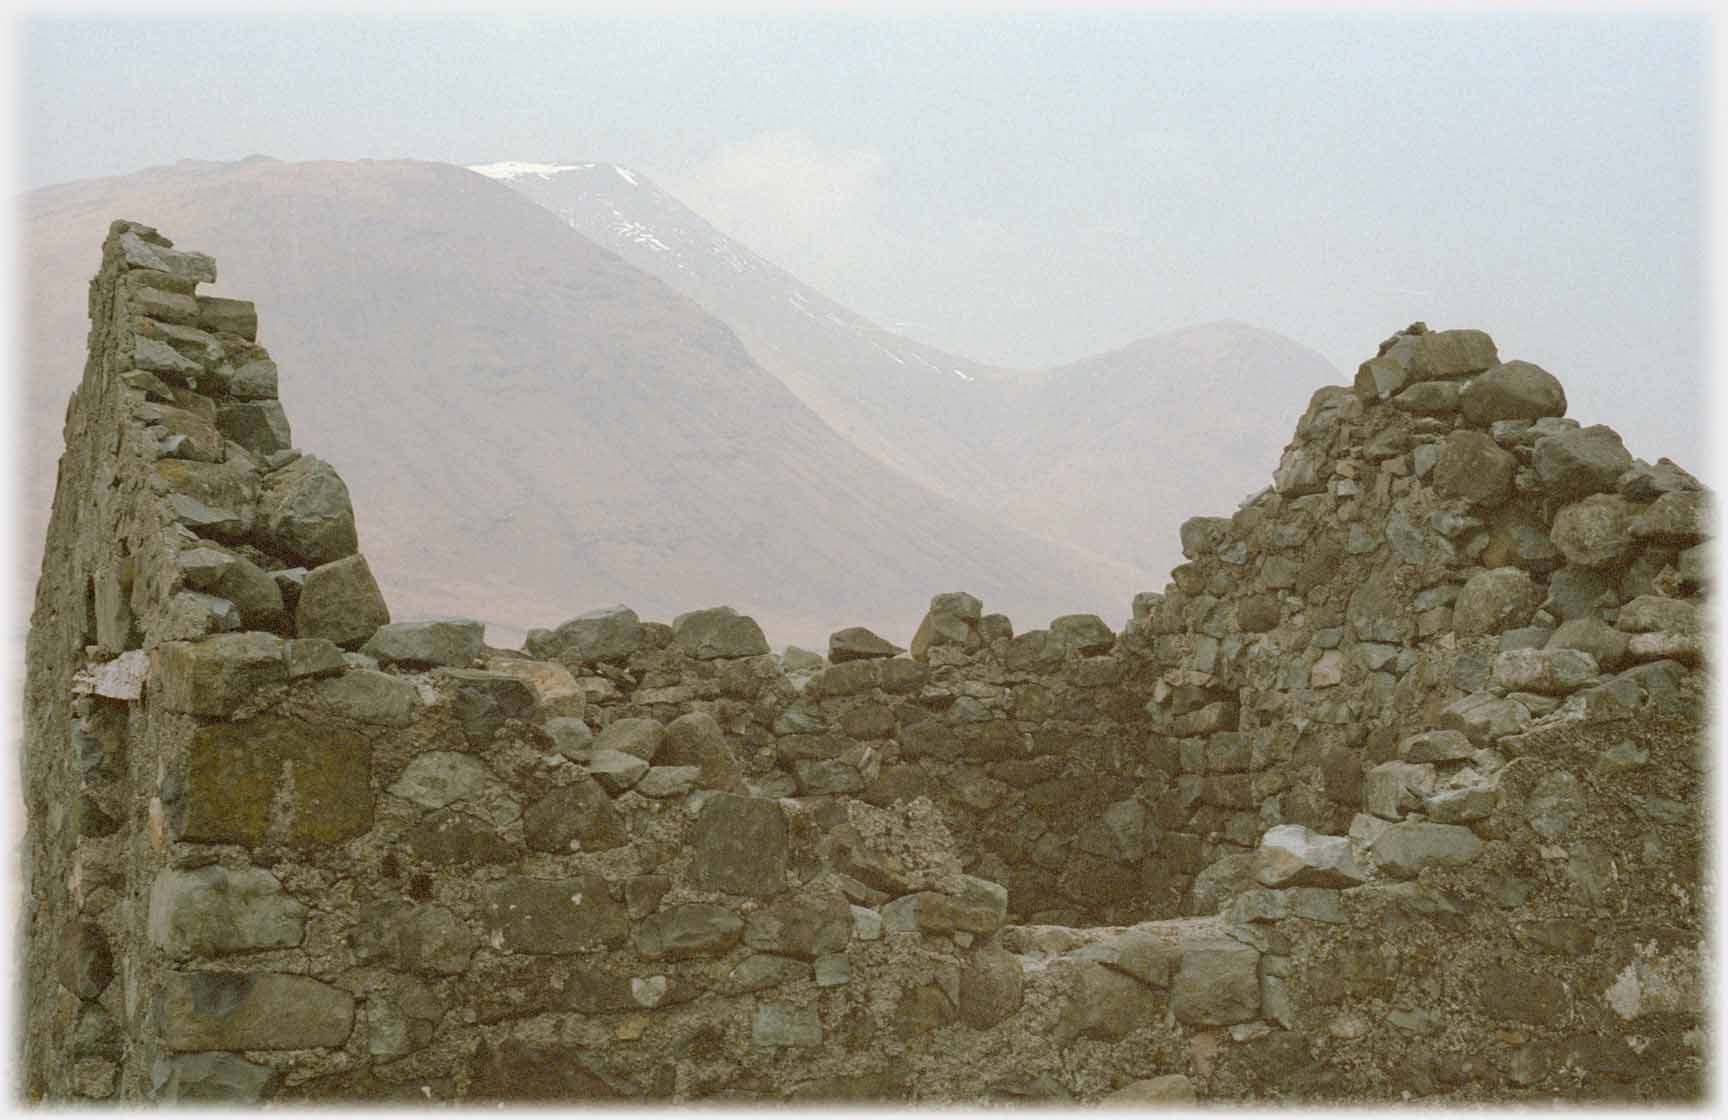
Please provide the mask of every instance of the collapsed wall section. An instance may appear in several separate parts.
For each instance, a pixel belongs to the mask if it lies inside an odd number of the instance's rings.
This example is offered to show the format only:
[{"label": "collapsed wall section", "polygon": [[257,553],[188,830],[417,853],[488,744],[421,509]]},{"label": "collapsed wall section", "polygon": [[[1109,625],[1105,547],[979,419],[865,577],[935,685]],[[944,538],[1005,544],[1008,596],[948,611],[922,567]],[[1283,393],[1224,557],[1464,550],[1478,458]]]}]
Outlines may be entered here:
[{"label": "collapsed wall section", "polygon": [[73,402],[29,655],[26,1091],[55,1100],[1327,1100],[1692,1099],[1702,1090],[1701,717],[1706,496],[1678,467],[1634,463],[1611,432],[1563,421],[1564,395],[1546,372],[1499,358],[1481,332],[1401,332],[1364,366],[1355,387],[1317,392],[1270,488],[1230,517],[1190,520],[1172,586],[1138,598],[1123,634],[1084,614],[1023,633],[965,593],[937,595],[908,652],[854,627],[817,653],[773,654],[755,622],[724,607],[690,612],[665,625],[611,607],[529,635],[525,651],[490,650],[468,620],[392,623],[358,548],[345,488],[330,467],[293,449],[250,305],[196,296],[215,264],[131,223],[115,223],[92,294],[92,360]]}]

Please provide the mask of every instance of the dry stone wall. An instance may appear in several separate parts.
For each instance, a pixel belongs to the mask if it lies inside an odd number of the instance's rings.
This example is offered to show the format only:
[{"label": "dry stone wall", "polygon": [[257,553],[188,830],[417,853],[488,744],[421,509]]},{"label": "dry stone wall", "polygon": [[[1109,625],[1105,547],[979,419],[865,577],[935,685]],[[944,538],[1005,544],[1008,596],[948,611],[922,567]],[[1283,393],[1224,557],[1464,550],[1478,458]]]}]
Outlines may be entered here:
[{"label": "dry stone wall", "polygon": [[135,223],[115,223],[91,295],[91,361],[73,402],[28,655],[25,1094],[34,1099],[186,1102],[336,1100],[1454,1101],[1696,1099],[1705,1075],[1701,779],[1709,498],[1678,466],[1634,462],[1611,430],[1569,422],[1559,382],[1473,331],[1401,331],[1345,386],[1317,392],[1269,487],[1230,516],[1189,520],[1172,585],[1136,598],[1123,631],[1081,614],[1024,633],[964,592],[938,594],[906,651],[859,627],[836,632],[826,652],[772,651],[753,620],[720,606],[658,624],[615,606],[530,633],[522,651],[487,648],[478,622],[389,621],[337,472],[294,448],[250,304],[196,295],[216,266]]}]

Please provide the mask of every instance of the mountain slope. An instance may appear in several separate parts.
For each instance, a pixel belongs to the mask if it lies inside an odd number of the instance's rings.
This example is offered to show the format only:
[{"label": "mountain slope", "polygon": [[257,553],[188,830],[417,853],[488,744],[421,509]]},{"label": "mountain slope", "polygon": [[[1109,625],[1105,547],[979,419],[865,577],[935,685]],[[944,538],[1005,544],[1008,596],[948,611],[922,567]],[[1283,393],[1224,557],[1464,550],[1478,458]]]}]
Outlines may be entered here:
[{"label": "mountain slope", "polygon": [[513,161],[473,166],[469,169],[503,182],[552,211],[575,229],[688,296],[736,331],[754,357],[839,432],[859,447],[934,490],[964,500],[1005,498],[1011,483],[994,472],[988,454],[1002,402],[987,386],[1005,372],[902,338],[867,321],[720,232],[641,173],[613,164],[593,162],[538,164]]},{"label": "mountain slope", "polygon": [[1050,371],[1019,373],[979,365],[893,334],[851,312],[734,241],[634,170],[600,162],[539,163],[504,162],[470,168],[512,186],[582,232],[690,297],[735,330],[757,361],[856,445],[930,487],[1039,535],[1162,572],[1180,560],[1175,529],[1187,515],[1228,509],[1263,484],[1288,433],[1288,417],[1300,413],[1313,389],[1342,378],[1324,358],[1288,338],[1243,323],[1220,322],[1160,335]]},{"label": "mountain slope", "polygon": [[515,631],[621,599],[651,618],[724,601],[758,617],[774,641],[819,642],[833,627],[864,623],[906,640],[932,592],[965,587],[1027,629],[1065,611],[1097,611],[1116,622],[1148,576],[1005,528],[979,512],[933,494],[850,446],[754,361],[726,326],[501,184],[447,165],[397,161],[287,164],[258,158],[233,165],[189,164],[38,190],[25,197],[29,367],[24,541],[36,548],[59,447],[59,418],[83,363],[85,285],[109,219],[132,216],[219,260],[223,275],[210,292],[256,300],[298,444],[332,461],[350,483],[365,548],[397,614],[464,613]]}]

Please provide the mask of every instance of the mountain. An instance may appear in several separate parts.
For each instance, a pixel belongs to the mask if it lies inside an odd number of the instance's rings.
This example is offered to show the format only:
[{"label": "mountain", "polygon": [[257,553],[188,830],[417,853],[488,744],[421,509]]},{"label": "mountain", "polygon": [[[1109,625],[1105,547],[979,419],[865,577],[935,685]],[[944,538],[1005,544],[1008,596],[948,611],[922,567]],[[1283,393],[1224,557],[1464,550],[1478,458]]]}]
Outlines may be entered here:
[{"label": "mountain", "polygon": [[39,542],[60,446],[60,417],[84,362],[86,284],[110,219],[135,218],[220,261],[221,277],[208,291],[256,301],[262,341],[281,365],[283,405],[296,422],[295,443],[333,462],[350,486],[367,555],[398,617],[461,613],[489,621],[506,637],[618,600],[655,619],[722,601],[758,618],[773,641],[819,642],[840,625],[867,624],[905,643],[932,593],[965,588],[1027,629],[1063,612],[1094,611],[1119,624],[1134,593],[1154,584],[1145,572],[1042,540],[931,491],[852,446],[756,362],[727,325],[501,183],[450,165],[402,161],[284,163],[259,157],[234,164],[189,163],[35,190],[22,200],[27,286],[23,542]]},{"label": "mountain", "polygon": [[1056,369],[1020,372],[985,366],[899,336],[850,311],[725,235],[636,170],[603,162],[534,163],[509,161],[471,166],[471,170],[506,183],[599,243],[678,290],[733,328],[754,357],[835,429],[876,458],[935,490],[1040,536],[1162,572],[1180,561],[1176,530],[1181,520],[1199,512],[1226,512],[1265,482],[1288,435],[1288,416],[1300,414],[1314,388],[1342,378],[1322,356],[1281,334],[1239,322],[1219,322],[1154,336]]}]

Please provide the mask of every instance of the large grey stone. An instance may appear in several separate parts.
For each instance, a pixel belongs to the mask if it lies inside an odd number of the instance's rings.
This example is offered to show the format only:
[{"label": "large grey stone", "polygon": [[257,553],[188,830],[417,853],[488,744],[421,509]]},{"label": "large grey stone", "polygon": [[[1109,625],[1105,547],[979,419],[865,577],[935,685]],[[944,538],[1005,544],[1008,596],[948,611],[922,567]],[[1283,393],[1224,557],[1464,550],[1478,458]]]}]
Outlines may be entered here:
[{"label": "large grey stone", "polygon": [[1594,617],[1572,619],[1562,623],[1547,640],[1543,648],[1550,651],[1573,650],[1588,654],[1600,668],[1615,672],[1626,666],[1628,635]]},{"label": "large grey stone", "polygon": [[1703,619],[1697,607],[1687,601],[1652,595],[1646,595],[1635,598],[1621,607],[1616,622],[1616,629],[1630,634],[1664,632],[1695,635],[1701,632]]},{"label": "large grey stone", "polygon": [[1168,1105],[1195,1104],[1198,1100],[1194,1087],[1185,1074],[1170,1074],[1153,1078],[1134,1081],[1104,1096],[1100,1101],[1101,1105],[1122,1108],[1135,1108],[1146,1105]]},{"label": "large grey stone", "polygon": [[983,644],[979,626],[982,616],[982,601],[965,592],[949,592],[935,595],[910,644],[910,657],[918,662],[927,661],[930,648],[938,646],[958,646],[964,649],[977,649]]},{"label": "large grey stone", "polygon": [[1551,540],[1570,564],[1593,569],[1616,568],[1629,559],[1635,544],[1627,531],[1633,514],[1625,498],[1610,494],[1595,494],[1562,508],[1556,515],[1550,533]]},{"label": "large grey stone", "polygon": [[357,553],[311,569],[307,574],[296,608],[296,636],[324,638],[346,648],[357,648],[390,619],[388,607],[364,556]]},{"label": "large grey stone", "polygon": [[1387,826],[1378,833],[1371,845],[1372,856],[1379,869],[1397,878],[1413,878],[1424,868],[1430,866],[1457,866],[1470,862],[1482,851],[1482,842],[1465,826],[1407,821]]},{"label": "large grey stone", "polygon": [[507,951],[543,955],[559,955],[580,953],[621,945],[629,933],[629,919],[623,904],[612,900],[606,881],[597,875],[589,874],[560,879],[510,878],[485,889],[484,917],[499,946]]},{"label": "large grey stone", "polygon": [[733,912],[723,907],[705,903],[692,903],[678,906],[643,918],[637,925],[633,939],[637,950],[646,958],[676,960],[723,955],[738,944],[744,929],[744,922]]},{"label": "large grey stone", "polygon": [[261,457],[289,449],[293,446],[292,431],[285,412],[279,401],[266,399],[233,402],[221,405],[218,410],[216,424],[221,434],[253,455]]},{"label": "large grey stone", "polygon": [[1529,420],[1563,416],[1567,407],[1566,395],[1558,379],[1537,365],[1515,360],[1498,365],[1473,378],[1461,393],[1460,406],[1466,420],[1475,426],[1485,426],[1501,420]]},{"label": "large grey stone", "polygon": [[156,1101],[170,1105],[195,1104],[254,1104],[271,1098],[279,1081],[278,1073],[271,1067],[250,1062],[236,1055],[218,1052],[203,1052],[160,1057],[153,1075]]},{"label": "large grey stone", "polygon": [[830,954],[843,952],[851,940],[854,924],[851,908],[844,896],[833,890],[817,890],[783,897],[749,915],[744,926],[744,942],[754,950],[807,960]]},{"label": "large grey stone", "polygon": [[163,1045],[171,1050],[285,1050],[340,1046],[352,1031],[355,1001],[347,992],[310,977],[277,973],[181,972],[168,970],[161,974],[156,1017]]},{"label": "large grey stone", "polygon": [[654,762],[664,742],[666,728],[656,720],[644,718],[628,718],[615,720],[604,728],[594,740],[590,749],[594,755],[606,750],[633,755],[647,762]]},{"label": "large grey stone", "polygon": [[387,788],[389,793],[427,808],[438,809],[459,801],[477,801],[497,781],[479,759],[467,754],[449,751],[432,751],[417,755],[406,765],[398,779]]},{"label": "large grey stone", "polygon": [[535,851],[564,854],[574,851],[601,851],[621,846],[628,838],[624,822],[599,784],[592,779],[584,778],[552,790],[528,807],[523,816],[524,839],[528,847]]},{"label": "large grey stone", "polygon": [[960,972],[958,1010],[961,1021],[974,1029],[987,1030],[1017,1012],[1023,1004],[1024,973],[1018,957],[996,948],[979,948]]},{"label": "large grey stone", "polygon": [[201,295],[195,296],[198,325],[209,331],[236,335],[249,341],[256,339],[257,315],[253,301]]},{"label": "large grey stone", "polygon": [[784,877],[789,857],[788,828],[784,813],[775,801],[721,793],[708,798],[688,836],[693,853],[690,868],[690,878],[697,888],[761,897],[776,895],[785,889]]},{"label": "large grey stone", "polygon": [[183,550],[176,556],[176,562],[188,585],[198,591],[225,599],[234,604],[245,627],[252,630],[277,630],[284,622],[284,601],[274,579],[260,567],[244,557],[216,546],[201,543],[196,547]]},{"label": "large grey stone", "polygon": [[1061,616],[1053,620],[1048,628],[1048,643],[1052,643],[1064,653],[1073,652],[1085,656],[1108,653],[1115,643],[1116,635],[1098,616],[1090,614],[1073,614]]},{"label": "large grey stone", "polygon": [[1675,491],[1664,493],[1630,523],[1629,532],[1635,539],[1680,546],[1694,545],[1714,535],[1710,495],[1701,491]]},{"label": "large grey stone", "polygon": [[359,546],[348,489],[332,466],[312,455],[303,455],[290,464],[264,478],[259,498],[259,529],[267,550],[312,568],[353,555]]},{"label": "large grey stone", "polygon": [[1509,650],[1498,654],[1494,663],[1493,675],[1494,683],[1513,692],[1524,692],[1542,695],[1563,695],[1595,682],[1599,670],[1595,659],[1587,653],[1573,649],[1527,649]]},{"label": "large grey stone", "polygon": [[[828,660],[835,664],[855,660],[892,657],[904,651],[864,627],[849,627],[830,634]],[[820,663],[813,668],[821,668]],[[788,650],[788,659],[792,655]]]},{"label": "large grey stone", "polygon": [[1491,368],[1498,364],[1497,349],[1491,337],[1482,331],[1470,328],[1426,332],[1411,337],[1416,345],[1411,360],[1412,375],[1414,380],[1458,378]]},{"label": "large grey stone", "polygon": [[1117,1042],[1160,1018],[1158,1003],[1143,986],[1119,972],[1090,961],[1074,968],[1062,1013],[1050,1041],[1061,1048],[1080,1038],[1104,1042]]},{"label": "large grey stone", "polygon": [[1603,608],[1614,606],[1619,600],[1617,584],[1614,574],[1574,565],[1569,565],[1554,572],[1549,579],[1548,593],[1541,607],[1563,622],[1579,619],[1598,618]]},{"label": "large grey stone", "polygon": [[1453,627],[1461,638],[1490,635],[1528,623],[1543,599],[1541,591],[1528,572],[1516,567],[1502,567],[1479,572],[1471,577],[1459,593],[1453,608]]},{"label": "large grey stone", "polygon": [[1353,887],[1366,880],[1368,874],[1355,863],[1349,837],[1321,835],[1297,823],[1272,827],[1261,837],[1256,872],[1257,880],[1269,887],[1303,886],[1326,887]]},{"label": "large grey stone", "polygon": [[589,774],[610,794],[615,796],[629,790],[649,771],[649,763],[638,756],[611,749],[593,750],[587,765]]},{"label": "large grey stone", "polygon": [[419,621],[390,623],[379,627],[360,650],[384,664],[401,663],[413,666],[445,666],[466,668],[480,655],[483,648],[484,624],[471,619],[445,618]]},{"label": "large grey stone", "polygon": [[637,613],[625,606],[619,605],[586,612],[564,623],[537,641],[531,635],[528,650],[538,656],[548,656],[574,662],[613,662],[626,660],[643,646],[644,632]]},{"label": "large grey stone", "polygon": [[1519,733],[1529,721],[1530,715],[1527,707],[1515,700],[1500,697],[1490,692],[1480,691],[1461,697],[1442,710],[1440,720],[1443,729],[1460,731],[1478,746],[1490,746],[1499,737]]},{"label": "large grey stone", "polygon": [[1517,460],[1483,432],[1461,429],[1450,433],[1441,444],[1439,456],[1433,471],[1433,484],[1441,497],[1463,499],[1480,508],[1492,508],[1501,505],[1511,494]]},{"label": "large grey stone", "polygon": [[349,669],[317,682],[313,693],[319,703],[335,714],[363,723],[385,726],[406,727],[413,723],[415,711],[420,702],[418,690],[409,681],[371,669]]},{"label": "large grey stone", "polygon": [[1544,487],[1556,497],[1576,499],[1592,494],[1614,490],[1620,475],[1632,466],[1632,460],[1618,434],[1606,426],[1597,425],[1543,437],[1535,443],[1533,465]]},{"label": "large grey stone", "polygon": [[1457,411],[1460,392],[1458,384],[1445,381],[1423,381],[1409,386],[1392,398],[1391,404],[1397,409],[1423,416],[1443,416]]},{"label": "large grey stone", "polygon": [[227,716],[257,690],[286,681],[282,639],[273,634],[249,631],[211,636],[195,642],[167,642],[158,647],[154,674],[161,682],[162,701],[168,709],[206,716]]},{"label": "large grey stone", "polygon": [[538,703],[538,695],[529,682],[514,674],[472,669],[442,668],[435,673],[439,684],[450,689],[452,709],[461,725],[467,741],[474,746],[485,746],[508,720],[530,720]]},{"label": "large grey stone", "polygon": [[769,1048],[810,1047],[822,1045],[823,1030],[818,1009],[814,1007],[799,1007],[783,1002],[761,1004],[756,1010],[752,1024],[752,1041],[754,1045]]},{"label": "large grey stone", "polygon": [[296,947],[302,943],[308,909],[284,890],[279,880],[268,871],[253,867],[234,869],[212,865],[187,872],[164,867],[153,880],[149,904],[148,927],[151,941],[173,959],[183,959],[192,956],[213,956],[256,949]]},{"label": "large grey stone", "polygon": [[1421,808],[1423,798],[1436,790],[1437,773],[1434,765],[1399,761],[1387,761],[1378,764],[1366,772],[1363,779],[1363,806],[1372,814],[1385,820],[1399,820],[1407,812]]},{"label": "large grey stone", "polygon": [[743,789],[743,769],[717,720],[706,712],[692,712],[681,716],[666,725],[661,745],[654,758],[657,762],[672,766],[698,766],[701,772],[700,783],[704,788],[738,792]]},{"label": "large grey stone", "polygon": [[391,902],[365,907],[351,938],[358,959],[365,963],[385,962],[405,972],[436,976],[459,975],[467,970],[480,941],[468,924],[447,908],[441,905]]},{"label": "large grey stone", "polygon": [[1172,980],[1170,1009],[1179,1022],[1192,1026],[1225,1026],[1253,1020],[1259,1016],[1261,991],[1258,950],[1220,933],[1184,940],[1181,961]]},{"label": "large grey stone", "polygon": [[699,660],[759,656],[770,652],[768,644],[758,624],[747,616],[741,615],[727,605],[680,614],[673,622],[673,641],[686,655]]}]

